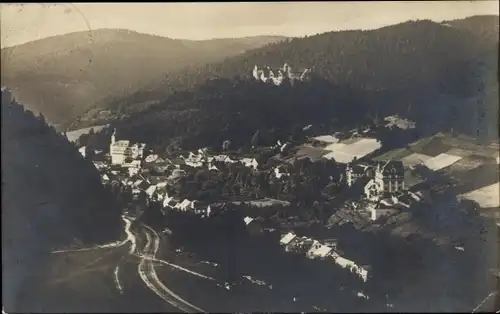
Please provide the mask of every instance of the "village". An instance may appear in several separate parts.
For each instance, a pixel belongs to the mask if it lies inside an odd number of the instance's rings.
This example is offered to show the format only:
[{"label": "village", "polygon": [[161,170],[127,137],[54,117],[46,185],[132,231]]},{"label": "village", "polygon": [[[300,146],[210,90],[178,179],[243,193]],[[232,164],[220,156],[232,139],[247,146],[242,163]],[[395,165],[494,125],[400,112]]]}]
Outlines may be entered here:
[{"label": "village", "polygon": [[[101,174],[102,183],[106,185],[118,185],[130,189],[133,196],[127,210],[134,212],[138,216],[147,209],[151,203],[161,204],[162,212],[172,211],[179,212],[202,219],[206,219],[231,209],[239,202],[207,202],[194,199],[182,198],[169,192],[169,187],[193,169],[205,169],[211,172],[219,172],[221,165],[239,165],[253,172],[263,171],[274,180],[282,180],[290,175],[288,164],[307,157],[312,161],[334,159],[342,170],[340,182],[345,192],[345,201],[328,220],[327,224],[329,228],[335,225],[351,224],[360,231],[380,229],[397,221],[411,220],[410,208],[415,204],[430,203],[429,191],[417,184],[427,180],[421,173],[420,167],[437,171],[459,162],[463,157],[442,153],[432,157],[414,153],[398,160],[394,158],[381,159],[384,155],[378,154],[382,145],[377,139],[369,137],[370,132],[353,132],[342,136],[338,134],[309,137],[304,143],[298,144],[278,141],[275,146],[266,148],[274,153],[272,167],[263,164],[258,157],[247,154],[243,157],[236,154],[215,154],[204,148],[182,154],[159,155],[151,150],[143,143],[132,143],[127,140],[117,140],[117,130],[113,131],[108,153],[101,150],[92,152],[92,161]],[[311,259],[330,260],[337,265],[351,271],[365,282],[370,278],[371,266],[349,259],[338,247],[336,241],[317,240],[310,237],[297,235],[293,225],[283,222],[279,228],[265,228],[265,232],[280,232],[280,244],[286,252],[302,255]],[[250,204],[260,202],[260,207],[281,202],[273,199],[260,200],[244,200]],[[248,215],[244,219],[245,225],[249,228],[258,223],[260,217]],[[85,146],[78,149],[85,158],[89,154]],[[491,155],[492,163],[498,165],[498,155]],[[223,149],[227,148],[228,143],[223,143]],[[456,250],[464,250],[459,245]],[[311,128],[307,125],[304,130]]]}]

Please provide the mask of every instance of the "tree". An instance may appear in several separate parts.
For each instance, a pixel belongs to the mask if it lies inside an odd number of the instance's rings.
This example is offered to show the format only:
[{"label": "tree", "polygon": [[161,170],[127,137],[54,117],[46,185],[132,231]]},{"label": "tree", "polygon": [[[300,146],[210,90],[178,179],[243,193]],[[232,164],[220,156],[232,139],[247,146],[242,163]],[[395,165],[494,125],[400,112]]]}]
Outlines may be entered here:
[{"label": "tree", "polygon": [[254,134],[252,137],[251,141],[251,145],[252,147],[256,147],[259,146],[260,142],[260,130],[258,129]]},{"label": "tree", "polygon": [[46,123],[46,120],[43,114],[40,112],[38,116],[39,120],[43,123]]},{"label": "tree", "polygon": [[302,135],[302,129],[299,124],[295,124],[292,129],[291,135],[290,137],[291,141],[299,141],[301,139]]},{"label": "tree", "polygon": [[222,147],[223,151],[228,151],[231,143],[231,141],[227,140],[226,139],[223,143]]}]

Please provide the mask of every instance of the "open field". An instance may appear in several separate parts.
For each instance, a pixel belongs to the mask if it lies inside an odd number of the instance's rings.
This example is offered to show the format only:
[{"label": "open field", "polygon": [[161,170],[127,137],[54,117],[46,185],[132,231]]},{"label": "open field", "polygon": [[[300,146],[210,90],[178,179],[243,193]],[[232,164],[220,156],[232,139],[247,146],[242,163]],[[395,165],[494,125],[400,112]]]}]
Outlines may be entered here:
[{"label": "open field", "polygon": [[101,125],[84,128],[72,131],[66,133],[68,140],[72,142],[76,141],[81,135],[89,133],[91,129],[94,129],[95,132],[101,131],[103,129],[109,126],[109,125],[105,124],[107,125]]},{"label": "open field", "polygon": [[372,158],[376,161],[397,160],[399,160],[412,154],[412,151],[408,149],[404,148],[398,148],[400,149],[395,149],[387,152],[381,155]]},{"label": "open field", "polygon": [[353,143],[348,143],[345,141],[341,143],[328,145],[325,149],[327,150],[331,150],[331,152],[323,156],[324,158],[331,159],[333,158],[336,162],[343,163],[348,163],[355,159],[359,159],[381,148],[381,143],[375,139],[367,138],[360,138],[353,141]]},{"label": "open field", "polygon": [[425,166],[426,166],[430,169],[436,171],[447,167],[460,160],[463,157],[451,155],[444,153],[442,153],[435,157],[429,159],[425,162]]},{"label": "open field", "polygon": [[497,183],[469,192],[465,194],[460,195],[461,198],[472,200],[476,202],[483,208],[500,207],[500,197],[499,193],[500,189],[500,184],[498,181]]},{"label": "open field", "polygon": [[[406,166],[410,166],[420,160],[424,162],[429,161],[430,158],[443,154],[464,158],[474,156],[474,158],[483,158],[485,163],[496,163],[496,159],[498,155],[498,149],[495,144],[489,145],[480,145],[475,139],[462,136],[452,136],[448,134],[439,133],[425,138],[423,138],[410,144],[405,148],[401,148],[392,150],[374,158],[376,161],[389,160],[402,160]],[[441,157],[432,162],[439,164],[449,159]],[[457,160],[451,164],[459,162],[460,158],[454,158]],[[441,168],[452,166],[450,165]]]},{"label": "open field", "polygon": [[433,157],[427,155],[416,153],[414,153],[412,154],[402,158],[401,161],[403,161],[404,166],[408,166],[406,167],[412,166],[423,163],[425,163],[430,159]]},{"label": "open field", "polygon": [[314,147],[306,145],[301,145],[303,146],[299,146],[299,150],[295,153],[295,157],[299,159],[302,158],[307,157],[311,159],[312,161],[316,161],[322,158],[322,156],[328,153],[324,148]]}]

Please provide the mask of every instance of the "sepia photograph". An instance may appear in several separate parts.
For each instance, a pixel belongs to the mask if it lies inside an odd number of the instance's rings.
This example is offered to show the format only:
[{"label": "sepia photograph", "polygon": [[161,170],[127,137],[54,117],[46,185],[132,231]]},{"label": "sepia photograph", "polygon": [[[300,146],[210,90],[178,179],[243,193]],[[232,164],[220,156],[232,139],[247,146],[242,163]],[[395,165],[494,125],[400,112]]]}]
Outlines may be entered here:
[{"label": "sepia photograph", "polygon": [[0,3],[1,49],[2,313],[246,313],[269,312],[380,313],[385,312],[500,313],[500,253],[499,38],[499,1],[413,1],[81,3]]}]

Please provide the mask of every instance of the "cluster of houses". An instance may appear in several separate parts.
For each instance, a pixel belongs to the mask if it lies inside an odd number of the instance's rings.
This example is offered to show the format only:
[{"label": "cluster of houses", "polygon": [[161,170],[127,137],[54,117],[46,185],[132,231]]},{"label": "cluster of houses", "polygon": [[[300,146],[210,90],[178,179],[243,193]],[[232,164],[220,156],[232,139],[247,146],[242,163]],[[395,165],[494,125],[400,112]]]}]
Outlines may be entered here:
[{"label": "cluster of houses", "polygon": [[402,161],[386,161],[384,162],[362,162],[351,164],[347,164],[345,172],[345,180],[347,185],[354,191],[354,195],[359,196],[369,201],[368,209],[371,214],[371,220],[376,220],[382,216],[389,216],[398,212],[404,207],[410,206],[400,201],[395,195],[400,195],[406,190],[405,179],[405,170]]},{"label": "cluster of houses", "polygon": [[298,80],[302,81],[307,78],[310,71],[309,69],[305,69],[304,71],[300,72],[292,72],[292,68],[286,62],[283,67],[278,69],[273,70],[268,66],[263,67],[265,68],[260,69],[255,64],[252,74],[255,79],[267,83],[271,83],[277,85],[281,85],[284,80],[287,79],[291,81]]},{"label": "cluster of houses", "polygon": [[208,156],[206,149],[199,149],[197,154],[190,152],[188,157],[181,156],[180,158],[184,161],[185,164],[191,167],[195,168],[208,167],[209,170],[220,170],[216,167],[216,163],[237,163],[239,162],[243,164],[247,167],[256,170],[258,169],[259,164],[255,158],[242,158],[238,160],[234,159],[227,155]]},{"label": "cluster of houses", "polygon": [[[186,156],[180,156],[174,159],[163,158],[151,151],[145,154],[145,144],[141,143],[132,144],[129,140],[116,140],[116,129],[112,135],[108,153],[98,152],[105,158],[93,158],[94,165],[101,173],[101,180],[104,185],[114,182],[131,189],[134,201],[136,201],[137,208],[146,206],[151,202],[157,202],[162,203],[164,209],[172,209],[184,212],[191,212],[202,217],[209,217],[213,212],[213,208],[206,204],[202,204],[195,200],[176,200],[167,193],[167,185],[176,180],[186,175],[185,167],[200,168],[206,168],[212,171],[220,171],[217,167],[220,163],[231,164],[239,163],[253,170],[259,170],[259,162],[254,158],[235,158],[225,154],[210,156],[207,149],[200,149],[196,152],[191,152]],[[277,178],[289,175],[284,167],[279,166],[274,169],[274,173]],[[85,158],[86,147],[82,147],[79,150]],[[289,143],[278,143],[280,150]]]},{"label": "cluster of houses", "polygon": [[331,260],[338,265],[349,270],[360,277],[365,283],[368,279],[369,273],[369,266],[361,266],[350,260],[341,256],[336,247],[336,243],[321,243],[317,240],[306,237],[301,237],[291,232],[282,235],[280,242],[280,245],[284,247],[287,252],[292,252],[305,255],[308,259],[316,259]]}]

